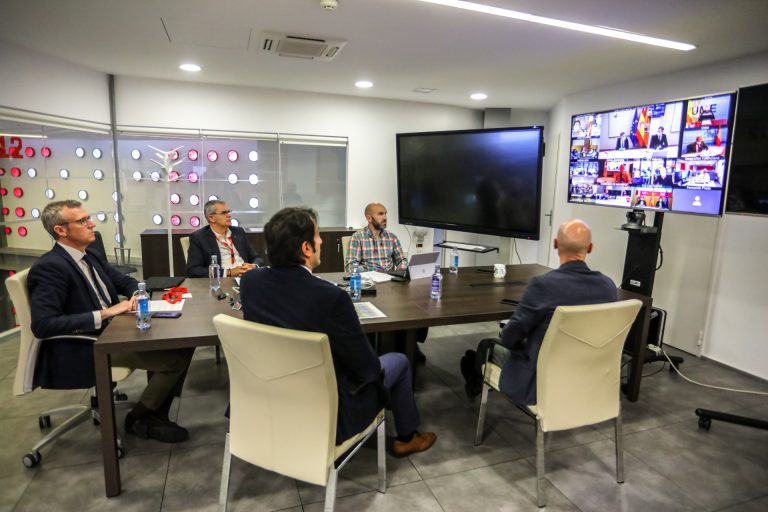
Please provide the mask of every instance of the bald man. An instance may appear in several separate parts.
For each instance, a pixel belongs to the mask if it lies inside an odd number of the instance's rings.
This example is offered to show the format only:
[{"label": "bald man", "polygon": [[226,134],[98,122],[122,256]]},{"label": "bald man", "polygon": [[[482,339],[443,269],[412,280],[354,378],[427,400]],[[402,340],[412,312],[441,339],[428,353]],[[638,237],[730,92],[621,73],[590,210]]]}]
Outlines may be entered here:
[{"label": "bald man", "polygon": [[471,399],[482,391],[482,379],[481,366],[485,363],[489,347],[495,342],[501,342],[493,348],[492,361],[501,367],[500,390],[516,402],[529,405],[536,404],[536,372],[539,350],[555,308],[562,305],[582,305],[612,302],[617,300],[617,288],[611,279],[597,271],[590,270],[584,261],[593,248],[591,230],[583,220],[574,219],[565,222],[560,226],[554,244],[560,258],[560,267],[546,274],[532,278],[515,312],[502,332],[502,339],[486,339],[481,341],[476,352],[469,349],[461,361],[461,371],[466,381],[465,390]]},{"label": "bald man", "polygon": [[353,234],[349,244],[345,266],[346,271],[351,271],[353,266],[357,265],[360,271],[391,271],[405,268],[407,263],[398,237],[386,229],[387,223],[387,211],[383,204],[377,203],[369,203],[365,209],[365,216],[368,226]]}]

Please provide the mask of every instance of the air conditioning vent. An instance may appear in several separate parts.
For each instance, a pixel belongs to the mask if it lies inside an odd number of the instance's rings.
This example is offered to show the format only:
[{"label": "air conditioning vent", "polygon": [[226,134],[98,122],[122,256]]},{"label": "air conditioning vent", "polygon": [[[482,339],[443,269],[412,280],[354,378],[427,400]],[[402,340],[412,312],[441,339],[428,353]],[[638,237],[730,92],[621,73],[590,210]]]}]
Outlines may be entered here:
[{"label": "air conditioning vent", "polygon": [[263,32],[261,39],[261,49],[266,52],[274,54],[282,57],[289,57],[328,61],[332,60],[346,44],[346,41],[332,40],[308,36],[293,35],[271,32]]}]

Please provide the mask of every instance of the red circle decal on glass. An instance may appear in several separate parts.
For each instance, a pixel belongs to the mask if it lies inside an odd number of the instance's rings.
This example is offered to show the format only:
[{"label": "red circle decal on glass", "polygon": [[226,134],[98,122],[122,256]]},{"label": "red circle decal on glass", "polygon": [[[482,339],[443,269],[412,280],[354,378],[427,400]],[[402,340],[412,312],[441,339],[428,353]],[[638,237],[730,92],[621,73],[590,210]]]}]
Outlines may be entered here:
[{"label": "red circle decal on glass", "polygon": [[238,160],[239,156],[237,151],[235,150],[229,150],[227,154],[227,157],[230,162],[234,162]]},{"label": "red circle decal on glass", "polygon": [[30,158],[35,156],[35,149],[31,147],[26,147],[24,151],[27,157],[31,157]]},{"label": "red circle decal on glass", "polygon": [[218,153],[214,150],[210,150],[207,154],[207,157],[210,162],[214,162],[217,161],[218,157]]},{"label": "red circle decal on glass", "polygon": [[191,183],[197,183],[199,180],[199,175],[195,172],[190,172],[188,175],[188,181]]},{"label": "red circle decal on glass", "polygon": [[18,198],[21,198],[24,194],[23,189],[22,189],[19,187],[15,187],[13,191],[14,196]]},{"label": "red circle decal on glass", "polygon": [[5,234],[10,234],[12,233],[12,229],[10,227],[6,226],[4,229]]},{"label": "red circle decal on glass", "polygon": [[50,157],[51,155],[51,149],[47,147],[43,147],[42,149],[41,147],[41,155],[46,158]]},{"label": "red circle decal on glass", "polygon": [[196,228],[199,227],[200,223],[200,218],[197,216],[192,216],[189,221],[191,226]]},{"label": "red circle decal on glass", "polygon": [[11,170],[11,175],[14,177],[19,177],[21,174],[21,169],[17,167],[13,167]]},{"label": "red circle decal on glass", "polygon": [[197,161],[199,155],[198,151],[194,149],[190,149],[187,156],[190,161]]},{"label": "red circle decal on glass", "polygon": [[15,213],[19,218],[24,217],[25,213],[25,212],[24,208],[20,207],[18,207],[15,209]]},{"label": "red circle decal on glass", "polygon": [[2,214],[4,215],[8,215],[10,211],[8,207],[3,207],[2,210]]},{"label": "red circle decal on glass", "polygon": [[174,170],[169,173],[169,181],[172,182],[176,182],[179,180],[180,176],[179,172]]},{"label": "red circle decal on glass", "polygon": [[19,227],[18,230],[19,235],[23,237],[27,236],[28,233],[27,228],[22,226],[23,227]]},{"label": "red circle decal on glass", "polygon": [[176,215],[174,215],[171,217],[171,221],[172,225],[177,226],[178,226],[181,224],[181,220],[180,216]]},{"label": "red circle decal on glass", "polygon": [[8,191],[6,188],[2,187],[1,189],[0,187],[0,195],[3,196],[7,195]]}]

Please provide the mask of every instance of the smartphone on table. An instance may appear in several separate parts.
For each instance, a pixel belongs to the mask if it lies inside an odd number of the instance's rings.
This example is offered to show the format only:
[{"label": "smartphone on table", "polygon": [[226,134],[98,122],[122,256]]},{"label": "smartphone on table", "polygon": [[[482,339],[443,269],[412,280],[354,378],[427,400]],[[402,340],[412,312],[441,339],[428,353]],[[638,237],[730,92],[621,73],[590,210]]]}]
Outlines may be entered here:
[{"label": "smartphone on table", "polygon": [[179,318],[182,314],[181,312],[177,311],[168,311],[162,312],[163,311],[159,312],[152,313],[151,317],[154,318]]}]

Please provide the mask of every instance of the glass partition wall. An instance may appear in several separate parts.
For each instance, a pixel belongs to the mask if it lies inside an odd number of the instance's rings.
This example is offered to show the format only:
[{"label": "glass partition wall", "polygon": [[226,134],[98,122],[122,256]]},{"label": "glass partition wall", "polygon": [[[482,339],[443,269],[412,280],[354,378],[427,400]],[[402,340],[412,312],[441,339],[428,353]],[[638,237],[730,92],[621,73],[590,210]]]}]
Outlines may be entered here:
[{"label": "glass partition wall", "polygon": [[[115,263],[129,263],[141,270],[141,233],[149,229],[194,230],[207,224],[203,211],[204,202],[214,198],[226,201],[233,211],[233,224],[257,230],[262,228],[271,215],[284,206],[306,205],[318,210],[322,227],[343,226],[346,222],[347,138],[338,137],[302,136],[269,133],[118,127],[116,152],[113,148],[109,126],[77,121],[59,120],[51,123],[49,115],[40,123],[0,118],[0,270],[5,276],[30,266],[36,257],[50,249],[53,242],[38,219],[43,208],[50,200],[79,199],[91,215],[103,240],[108,259]],[[0,332],[15,325],[11,304],[3,286],[0,319]],[[131,262],[124,261],[130,248]]]}]

